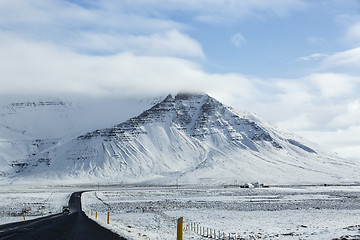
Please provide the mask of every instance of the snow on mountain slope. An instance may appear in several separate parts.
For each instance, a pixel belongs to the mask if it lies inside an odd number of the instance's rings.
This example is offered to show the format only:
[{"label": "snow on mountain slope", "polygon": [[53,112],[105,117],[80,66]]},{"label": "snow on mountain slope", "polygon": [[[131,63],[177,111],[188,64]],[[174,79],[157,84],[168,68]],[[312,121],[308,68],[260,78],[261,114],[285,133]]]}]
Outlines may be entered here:
[{"label": "snow on mountain slope", "polygon": [[[21,139],[48,138],[53,137],[51,138],[61,137],[61,127],[59,128],[53,127],[63,124],[67,116],[73,109],[71,103],[58,100],[53,100],[51,101],[44,101],[22,102],[8,104],[0,108],[0,113],[1,125],[12,132],[17,134],[8,134],[4,136],[8,139],[14,139],[18,140]],[[21,138],[18,134],[22,135]]]},{"label": "snow on mountain slope", "polygon": [[[56,138],[73,138],[85,132],[87,132],[99,127],[102,128],[118,123],[118,121],[124,121],[133,116],[139,114],[146,109],[152,106],[154,99],[150,98],[141,100],[136,98],[128,98],[126,99],[115,99],[101,100],[93,99],[91,100],[65,101],[53,99],[12,103],[4,106],[0,107],[0,133],[2,138],[11,139],[33,139]],[[7,132],[1,131],[7,128]]]},{"label": "snow on mountain slope", "polygon": [[[151,98],[140,99],[136,98],[118,99],[107,99],[99,101],[98,99],[82,99],[75,101],[66,101],[49,98],[45,100],[27,100],[7,104],[0,107],[0,176],[8,176],[21,171],[25,167],[31,167],[29,160],[33,156],[45,151],[48,148],[59,145],[79,135],[97,128],[101,128],[118,123],[117,121],[124,121],[133,116],[154,105],[157,99]],[[40,159],[39,161],[46,164],[48,160]]]},{"label": "snow on mountain slope", "polygon": [[88,182],[94,181],[118,183],[160,183],[164,184],[185,183],[198,184],[244,182],[258,181],[268,183],[320,183],[359,182],[358,166],[344,160],[292,134],[282,131],[254,115],[247,113],[237,113],[206,94],[179,94],[174,97],[168,96],[161,102],[137,116],[113,127],[93,131],[34,155],[29,160],[29,166],[25,167],[20,176],[24,178],[33,178],[71,179],[75,178],[79,181]]}]

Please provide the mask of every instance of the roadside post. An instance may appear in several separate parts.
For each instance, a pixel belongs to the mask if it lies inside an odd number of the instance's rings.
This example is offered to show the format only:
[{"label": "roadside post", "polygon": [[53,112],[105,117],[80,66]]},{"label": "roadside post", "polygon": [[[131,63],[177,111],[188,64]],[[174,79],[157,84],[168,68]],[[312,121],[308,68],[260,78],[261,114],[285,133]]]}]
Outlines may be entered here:
[{"label": "roadside post", "polygon": [[183,238],[183,217],[179,217],[181,218],[178,218],[177,223],[177,240],[182,240]]},{"label": "roadside post", "polygon": [[109,224],[109,220],[110,214],[111,213],[107,212],[107,224]]}]

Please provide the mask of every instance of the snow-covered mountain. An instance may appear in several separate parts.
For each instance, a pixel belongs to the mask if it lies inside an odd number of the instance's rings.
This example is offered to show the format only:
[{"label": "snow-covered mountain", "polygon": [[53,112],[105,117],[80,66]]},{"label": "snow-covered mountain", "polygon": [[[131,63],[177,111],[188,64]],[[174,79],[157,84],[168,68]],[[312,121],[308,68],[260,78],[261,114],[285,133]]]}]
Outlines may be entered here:
[{"label": "snow-covered mountain", "polygon": [[255,182],[292,184],[296,183],[324,183],[359,182],[358,172],[360,167],[294,135],[279,129],[249,113],[238,113],[206,94],[179,94],[174,97],[169,95],[162,101],[137,116],[112,127],[95,130],[72,139],[45,146],[36,153],[30,154],[24,166],[17,166],[18,173],[12,176],[17,179],[51,179],[55,181],[67,179],[71,181],[84,182],[138,183],[159,183],[163,184],[186,183],[202,184],[244,182]]}]

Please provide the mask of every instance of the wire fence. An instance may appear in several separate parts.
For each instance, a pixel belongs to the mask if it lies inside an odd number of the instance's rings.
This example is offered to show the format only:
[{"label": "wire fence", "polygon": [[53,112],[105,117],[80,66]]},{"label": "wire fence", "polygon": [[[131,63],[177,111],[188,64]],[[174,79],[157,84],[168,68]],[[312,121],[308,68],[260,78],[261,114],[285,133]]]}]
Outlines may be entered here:
[{"label": "wire fence", "polygon": [[231,233],[203,226],[199,223],[186,223],[184,227],[184,231],[190,231],[195,233],[203,237],[211,239],[224,240],[242,240],[245,238],[242,238],[239,234],[235,233]]}]

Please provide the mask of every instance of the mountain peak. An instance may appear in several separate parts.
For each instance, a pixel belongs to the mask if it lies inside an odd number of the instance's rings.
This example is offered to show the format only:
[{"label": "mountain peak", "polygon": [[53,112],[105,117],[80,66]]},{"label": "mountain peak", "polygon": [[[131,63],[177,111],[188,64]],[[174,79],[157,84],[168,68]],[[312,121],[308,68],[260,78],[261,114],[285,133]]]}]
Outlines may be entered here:
[{"label": "mountain peak", "polygon": [[180,92],[182,93],[178,93],[175,97],[175,100],[188,100],[201,98],[205,97],[209,97],[207,94],[203,93],[198,93]]},{"label": "mountain peak", "polygon": [[164,100],[145,111],[136,117],[130,119],[111,128],[95,131],[79,137],[77,139],[90,139],[96,137],[106,137],[109,141],[113,140],[130,141],[140,135],[147,134],[148,125],[160,124],[166,126],[170,129],[176,129],[184,132],[192,137],[202,140],[209,138],[219,139],[218,141],[234,144],[237,146],[257,151],[258,149],[253,142],[267,142],[277,149],[281,149],[283,147],[271,137],[271,134],[254,122],[235,113],[228,107],[206,94],[182,93],[178,93],[174,99],[170,93]]}]

